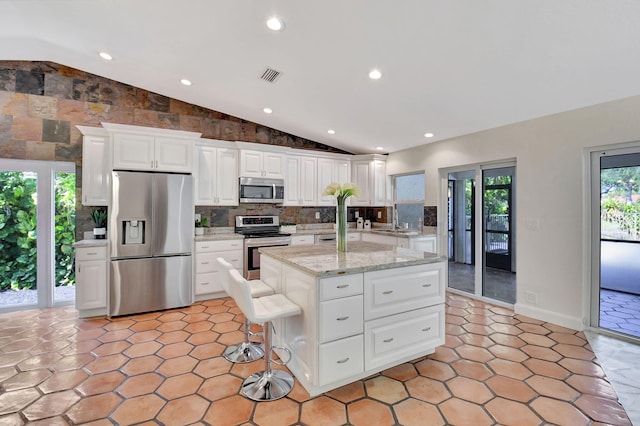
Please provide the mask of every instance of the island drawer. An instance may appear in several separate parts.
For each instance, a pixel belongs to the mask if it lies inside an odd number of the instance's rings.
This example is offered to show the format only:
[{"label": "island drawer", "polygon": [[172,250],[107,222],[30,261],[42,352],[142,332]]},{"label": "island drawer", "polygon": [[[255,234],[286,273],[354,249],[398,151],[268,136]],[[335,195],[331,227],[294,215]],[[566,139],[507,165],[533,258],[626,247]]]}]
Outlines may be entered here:
[{"label": "island drawer", "polygon": [[422,354],[444,343],[444,318],[445,314],[443,305],[439,305],[407,312],[371,321],[365,322],[364,341],[365,369],[370,369],[378,367],[395,360]]},{"label": "island drawer", "polygon": [[243,239],[233,239],[231,240],[207,241],[199,241],[195,243],[195,249],[197,253],[214,252],[224,252],[234,250],[243,250]]},{"label": "island drawer", "polygon": [[315,243],[315,240],[314,235],[293,235],[291,238],[291,245],[311,245]]},{"label": "island drawer", "polygon": [[103,260],[107,258],[107,250],[106,246],[102,246],[98,247],[84,247],[76,249],[76,261]]},{"label": "island drawer", "polygon": [[363,333],[363,295],[358,295],[322,302],[320,304],[320,342],[326,342],[349,336]]},{"label": "island drawer", "polygon": [[345,275],[334,277],[321,279],[319,284],[320,300],[324,301],[353,295],[362,294],[363,290],[363,274],[353,274],[351,275]]},{"label": "island drawer", "polygon": [[364,372],[363,349],[363,335],[355,336],[320,345],[319,350],[319,384],[320,386],[353,376]]},{"label": "island drawer", "polygon": [[364,314],[365,320],[369,320],[429,306],[444,302],[444,279],[445,273],[443,263],[420,265],[399,269],[391,269],[364,273]]}]

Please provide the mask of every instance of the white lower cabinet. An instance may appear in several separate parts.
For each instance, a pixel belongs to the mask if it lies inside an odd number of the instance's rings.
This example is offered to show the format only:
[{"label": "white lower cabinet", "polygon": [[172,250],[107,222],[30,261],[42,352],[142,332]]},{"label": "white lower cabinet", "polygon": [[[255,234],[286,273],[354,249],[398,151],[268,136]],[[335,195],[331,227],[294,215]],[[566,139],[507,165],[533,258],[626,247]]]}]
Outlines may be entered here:
[{"label": "white lower cabinet", "polygon": [[243,240],[239,239],[234,239],[230,240],[210,241],[199,241],[195,243],[195,268],[194,291],[197,300],[201,300],[209,298],[224,297],[226,294],[220,282],[218,265],[216,258],[221,257],[231,263],[236,270],[243,271]]},{"label": "white lower cabinet", "polygon": [[76,308],[80,313],[80,317],[85,317],[101,315],[105,315],[107,311],[107,245],[96,247],[80,247],[76,248]]},{"label": "white lower cabinet", "polygon": [[319,333],[321,342],[325,342],[363,333],[363,299],[362,295],[358,295],[349,297],[322,302],[320,304],[320,316]]},{"label": "white lower cabinet", "polygon": [[307,235],[292,235],[291,238],[291,245],[306,245],[313,244],[315,243],[315,239],[313,234],[309,234]]},{"label": "white lower cabinet", "polygon": [[364,372],[363,344],[363,334],[319,345],[319,357],[320,361],[319,370],[319,385],[326,385],[355,375]]},{"label": "white lower cabinet", "polygon": [[365,369],[370,370],[387,364],[395,360],[413,356],[414,354],[434,348],[442,343],[444,339],[444,305],[437,305],[365,322],[364,345]]}]

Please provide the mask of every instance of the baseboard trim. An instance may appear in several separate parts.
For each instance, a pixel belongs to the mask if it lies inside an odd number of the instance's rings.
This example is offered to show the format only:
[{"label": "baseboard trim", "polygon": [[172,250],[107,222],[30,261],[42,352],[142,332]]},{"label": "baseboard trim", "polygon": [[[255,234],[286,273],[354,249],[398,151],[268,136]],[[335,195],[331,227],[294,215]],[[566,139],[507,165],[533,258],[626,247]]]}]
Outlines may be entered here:
[{"label": "baseboard trim", "polygon": [[565,315],[559,313],[520,303],[516,303],[514,306],[514,310],[516,314],[527,316],[538,320],[547,322],[578,331],[583,331],[585,327],[581,318],[577,318]]}]

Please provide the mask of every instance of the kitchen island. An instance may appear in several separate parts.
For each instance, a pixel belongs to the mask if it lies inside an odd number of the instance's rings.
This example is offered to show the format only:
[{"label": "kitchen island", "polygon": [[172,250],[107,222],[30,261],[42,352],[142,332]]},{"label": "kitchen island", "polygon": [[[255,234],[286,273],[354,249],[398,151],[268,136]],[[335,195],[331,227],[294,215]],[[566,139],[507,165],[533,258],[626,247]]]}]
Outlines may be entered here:
[{"label": "kitchen island", "polygon": [[[433,353],[436,347],[444,343],[444,304],[447,276],[446,259],[435,254],[415,251],[400,247],[364,242],[350,242],[347,253],[338,253],[334,244],[265,248],[261,249],[261,279],[277,292],[282,293],[302,308],[302,315],[275,322],[275,344],[287,347],[291,352],[291,360],[287,366],[312,397],[405,362]],[[279,350],[280,357],[287,359],[287,354]]]}]

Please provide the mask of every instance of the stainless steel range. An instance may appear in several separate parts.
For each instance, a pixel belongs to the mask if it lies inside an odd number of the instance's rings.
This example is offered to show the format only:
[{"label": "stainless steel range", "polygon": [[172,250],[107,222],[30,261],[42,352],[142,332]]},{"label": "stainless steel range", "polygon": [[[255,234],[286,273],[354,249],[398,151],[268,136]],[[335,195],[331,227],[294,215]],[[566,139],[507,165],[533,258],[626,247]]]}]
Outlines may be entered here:
[{"label": "stainless steel range", "polygon": [[244,235],[244,269],[243,274],[246,279],[260,279],[260,255],[258,249],[262,247],[287,246],[291,244],[291,237],[289,233],[279,233],[279,220],[278,216],[235,216],[235,232]]}]

